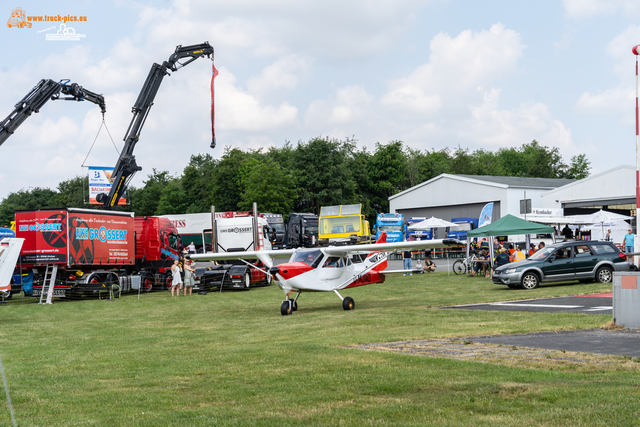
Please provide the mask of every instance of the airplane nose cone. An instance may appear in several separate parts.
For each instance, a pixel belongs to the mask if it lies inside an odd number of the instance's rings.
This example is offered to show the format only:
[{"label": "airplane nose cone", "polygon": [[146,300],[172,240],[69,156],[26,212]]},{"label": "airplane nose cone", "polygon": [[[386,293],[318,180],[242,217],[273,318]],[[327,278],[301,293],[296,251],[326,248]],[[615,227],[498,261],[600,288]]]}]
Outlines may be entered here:
[{"label": "airplane nose cone", "polygon": [[279,267],[275,266],[274,266],[269,269],[269,273],[274,276],[280,272]]}]

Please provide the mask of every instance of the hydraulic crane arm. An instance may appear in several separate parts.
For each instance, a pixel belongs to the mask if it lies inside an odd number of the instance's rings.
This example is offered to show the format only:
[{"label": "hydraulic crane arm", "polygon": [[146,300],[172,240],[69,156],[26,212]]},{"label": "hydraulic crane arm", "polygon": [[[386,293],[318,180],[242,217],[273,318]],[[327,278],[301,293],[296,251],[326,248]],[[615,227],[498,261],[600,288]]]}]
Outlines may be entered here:
[{"label": "hydraulic crane arm", "polygon": [[[134,173],[143,169],[136,164],[133,153],[135,146],[138,141],[140,134],[161,83],[165,75],[170,75],[169,71],[175,71],[203,56],[211,57],[214,51],[207,41],[201,44],[188,46],[177,46],[175,51],[168,60],[159,65],[154,62],[132,110],[133,117],[124,138],[125,144],[112,174],[113,180],[112,186],[109,194],[102,193],[97,196],[96,200],[103,205],[105,209],[116,209],[119,201]],[[180,59],[189,58],[183,63],[179,63]]]},{"label": "hydraulic crane arm", "polygon": [[43,79],[19,102],[15,106],[14,111],[0,123],[0,145],[15,132],[15,131],[33,112],[38,113],[41,107],[49,100],[70,100],[81,101],[86,100],[99,105],[103,114],[107,111],[103,96],[87,90],[76,83],[69,84],[69,80],[61,80],[59,83],[49,79]]}]

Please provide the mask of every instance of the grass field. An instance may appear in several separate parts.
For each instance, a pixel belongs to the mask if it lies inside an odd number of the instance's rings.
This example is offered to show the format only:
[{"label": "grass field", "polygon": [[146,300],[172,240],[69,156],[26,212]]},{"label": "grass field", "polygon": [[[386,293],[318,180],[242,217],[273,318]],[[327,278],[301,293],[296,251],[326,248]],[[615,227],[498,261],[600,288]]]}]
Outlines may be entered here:
[{"label": "grass field", "polygon": [[[357,309],[345,313],[335,293],[302,294],[297,312],[290,316],[280,316],[281,291],[276,286],[171,299],[169,292],[124,296],[115,301],[58,301],[50,306],[39,306],[33,297],[21,304],[19,295],[0,308],[0,350],[18,426],[238,426],[325,425],[546,426],[628,426],[640,424],[640,361],[610,356],[608,364],[595,366],[517,366],[353,349],[345,347],[365,343],[601,327],[612,317],[601,315],[445,310],[436,307],[459,304],[592,293],[611,290],[611,285],[583,284],[547,286],[531,291],[518,291],[491,284],[487,279],[435,274],[388,278],[387,283],[351,289],[341,294],[354,297]],[[0,394],[0,426],[12,424],[4,393]]]}]

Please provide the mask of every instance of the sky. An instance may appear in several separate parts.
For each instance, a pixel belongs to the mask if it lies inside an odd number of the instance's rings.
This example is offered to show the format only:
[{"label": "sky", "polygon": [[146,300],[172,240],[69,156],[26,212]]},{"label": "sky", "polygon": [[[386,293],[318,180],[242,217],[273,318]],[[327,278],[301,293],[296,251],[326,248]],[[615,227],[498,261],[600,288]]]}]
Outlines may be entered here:
[{"label": "sky", "polygon": [[322,1],[286,0],[64,1],[13,1],[0,7],[0,16],[8,21],[14,8],[21,7],[28,16],[83,17],[87,20],[65,23],[77,35],[76,40],[50,40],[65,28],[57,21],[32,22],[32,28],[1,27],[3,54],[0,60],[0,121],[9,115],[16,104],[42,79],[67,79],[105,97],[107,109],[104,122],[98,106],[89,102],[49,101],[0,146],[0,200],[13,192],[40,187],[55,189],[59,182],[88,174],[87,166],[114,166],[132,117],[131,109],[153,63],[166,61],[177,47],[209,42],[215,51],[214,63],[219,72],[215,80],[216,149],[211,149],[211,60],[202,57],[164,78],[134,152],[140,171],[131,184],[140,187],[154,169],[180,175],[193,154],[209,154],[219,159],[227,148],[256,150],[323,137],[357,140],[357,145],[373,152],[377,145],[399,140],[412,149],[427,151],[444,149],[495,150],[531,143],[534,139],[546,147],[557,147],[566,164],[575,155],[585,154],[594,174],[624,165],[635,165],[635,134],[636,58],[631,49],[640,43],[640,2],[633,0],[540,0],[536,2],[453,0],[326,0]]}]

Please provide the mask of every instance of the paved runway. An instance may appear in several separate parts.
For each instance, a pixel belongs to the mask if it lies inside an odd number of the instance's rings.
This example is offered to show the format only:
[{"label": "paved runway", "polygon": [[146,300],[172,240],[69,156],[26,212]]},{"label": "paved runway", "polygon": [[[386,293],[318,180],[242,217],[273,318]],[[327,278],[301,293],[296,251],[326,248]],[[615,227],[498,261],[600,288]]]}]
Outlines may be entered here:
[{"label": "paved runway", "polygon": [[553,298],[533,299],[474,304],[445,307],[440,308],[482,310],[515,311],[540,312],[569,312],[595,314],[604,314],[613,315],[612,298],[611,292],[610,293],[598,294],[567,297]]},{"label": "paved runway", "polygon": [[[517,335],[506,335],[471,337],[465,338],[473,342],[509,345],[544,349],[614,355],[622,355],[634,357],[640,357],[640,330],[618,330],[590,329],[584,330],[532,333]],[[534,299],[442,307],[452,309],[546,312],[565,312],[612,315],[612,293],[607,293],[589,295],[553,298]]]},{"label": "paved runway", "polygon": [[473,342],[509,345],[554,350],[560,350],[612,355],[622,355],[634,357],[640,357],[640,330],[620,330],[612,331],[601,329],[584,330],[549,332],[541,332],[517,335],[506,335],[464,338]]}]

